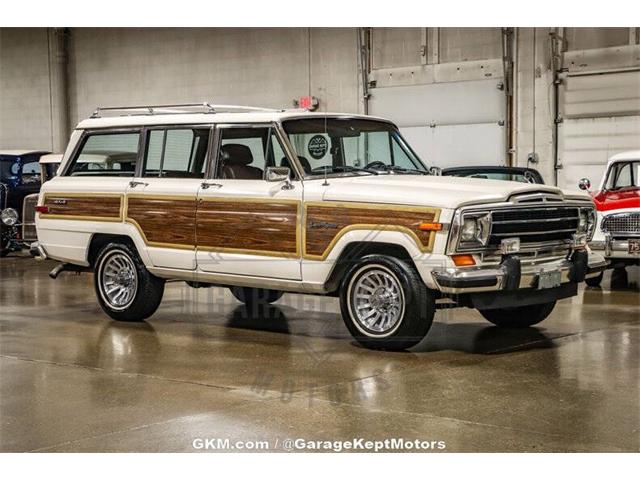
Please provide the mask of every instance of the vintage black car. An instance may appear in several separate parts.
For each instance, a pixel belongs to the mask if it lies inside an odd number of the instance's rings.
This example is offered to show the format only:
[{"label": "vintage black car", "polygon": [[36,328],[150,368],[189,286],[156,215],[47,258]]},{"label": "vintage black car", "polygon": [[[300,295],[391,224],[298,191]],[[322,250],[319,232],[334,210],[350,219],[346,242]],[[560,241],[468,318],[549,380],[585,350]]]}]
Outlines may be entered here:
[{"label": "vintage black car", "polygon": [[536,170],[531,168],[499,166],[469,166],[467,167],[461,167],[447,168],[443,169],[441,174],[445,176],[468,177],[521,182],[525,183],[544,184],[544,181],[540,173]]},{"label": "vintage black car", "polygon": [[38,193],[42,183],[42,170],[39,162],[40,157],[50,152],[42,151],[33,151],[8,150],[0,152],[0,257],[6,256],[10,251],[22,249],[32,238],[24,238],[24,221],[23,214],[25,198]]}]

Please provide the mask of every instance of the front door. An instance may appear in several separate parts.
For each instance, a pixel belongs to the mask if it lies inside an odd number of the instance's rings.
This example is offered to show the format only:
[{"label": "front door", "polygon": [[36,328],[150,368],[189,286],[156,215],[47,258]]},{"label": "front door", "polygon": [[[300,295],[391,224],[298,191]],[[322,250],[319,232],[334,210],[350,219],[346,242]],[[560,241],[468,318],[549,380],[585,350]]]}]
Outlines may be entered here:
[{"label": "front door", "polygon": [[206,162],[211,128],[207,126],[181,126],[177,127],[150,128],[145,131],[145,146],[142,166],[138,172],[139,176],[134,179],[127,190],[126,221],[134,225],[140,232],[145,242],[150,259],[155,267],[189,270],[195,270],[195,224],[197,192],[205,177]]},{"label": "front door", "polygon": [[285,166],[292,168],[272,125],[231,126],[219,126],[216,139],[217,159],[210,180],[199,189],[198,196],[196,240],[197,244],[197,267],[200,272],[300,280],[300,246],[301,242],[300,233],[302,190],[302,182],[294,178],[290,186],[283,182],[267,182],[265,173],[268,166]]}]

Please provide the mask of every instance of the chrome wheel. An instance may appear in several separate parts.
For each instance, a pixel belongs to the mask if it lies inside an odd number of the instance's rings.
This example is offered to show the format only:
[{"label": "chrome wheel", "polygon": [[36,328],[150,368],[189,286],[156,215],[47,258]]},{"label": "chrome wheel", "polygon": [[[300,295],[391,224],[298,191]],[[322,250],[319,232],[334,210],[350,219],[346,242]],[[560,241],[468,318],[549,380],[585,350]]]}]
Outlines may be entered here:
[{"label": "chrome wheel", "polygon": [[405,303],[403,289],[397,277],[388,269],[379,265],[369,265],[354,275],[349,288],[350,311],[358,329],[370,336],[384,336],[389,335],[398,328],[404,313]]},{"label": "chrome wheel", "polygon": [[100,268],[100,292],[105,302],[112,308],[116,310],[122,310],[127,308],[134,300],[137,292],[138,285],[138,281],[136,268],[131,258],[121,251],[115,251],[105,257]]}]

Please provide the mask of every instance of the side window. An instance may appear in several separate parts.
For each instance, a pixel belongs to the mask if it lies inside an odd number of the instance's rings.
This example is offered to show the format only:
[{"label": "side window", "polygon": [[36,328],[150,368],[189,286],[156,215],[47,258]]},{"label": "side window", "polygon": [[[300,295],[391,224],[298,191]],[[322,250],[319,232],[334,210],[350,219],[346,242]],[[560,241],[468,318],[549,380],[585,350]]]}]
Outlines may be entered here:
[{"label": "side window", "polygon": [[621,164],[618,170],[617,174],[617,178],[616,182],[614,186],[616,188],[621,188],[628,187],[632,185],[631,176],[631,163],[627,163],[625,164]]},{"label": "side window", "polygon": [[73,176],[119,176],[134,177],[138,152],[139,132],[129,133],[115,132],[113,133],[99,133],[89,134],[83,142],[77,155],[67,170],[66,175]]},{"label": "side window", "polygon": [[185,128],[181,129],[151,130],[148,137],[143,176],[148,177],[179,178],[203,178],[206,165],[206,157],[210,128],[204,128],[198,129]]},{"label": "side window", "polygon": [[264,178],[264,171],[267,165],[268,149],[267,150],[270,128],[225,128],[221,130],[220,145],[218,155],[217,178],[244,180],[255,180]]}]

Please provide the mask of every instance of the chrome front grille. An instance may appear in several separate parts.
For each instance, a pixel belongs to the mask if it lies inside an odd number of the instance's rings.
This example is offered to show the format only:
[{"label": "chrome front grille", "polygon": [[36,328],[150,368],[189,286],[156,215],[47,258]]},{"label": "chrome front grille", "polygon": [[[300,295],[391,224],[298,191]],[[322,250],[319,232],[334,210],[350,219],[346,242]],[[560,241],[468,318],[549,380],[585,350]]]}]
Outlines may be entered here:
[{"label": "chrome front grille", "polygon": [[37,237],[35,225],[35,210],[38,200],[38,194],[33,194],[25,197],[23,201],[22,223],[23,221],[22,230],[22,239],[26,241],[35,241]]},{"label": "chrome front grille", "polygon": [[498,248],[502,240],[506,238],[519,237],[521,244],[541,244],[551,242],[561,243],[572,240],[572,235],[576,233],[579,221],[579,207],[532,207],[527,208],[496,210],[491,212],[491,230],[487,244],[488,248]]},{"label": "chrome front grille", "polygon": [[602,232],[610,233],[615,236],[620,235],[640,235],[640,212],[629,212],[627,213],[612,214],[604,216],[601,225]]}]

